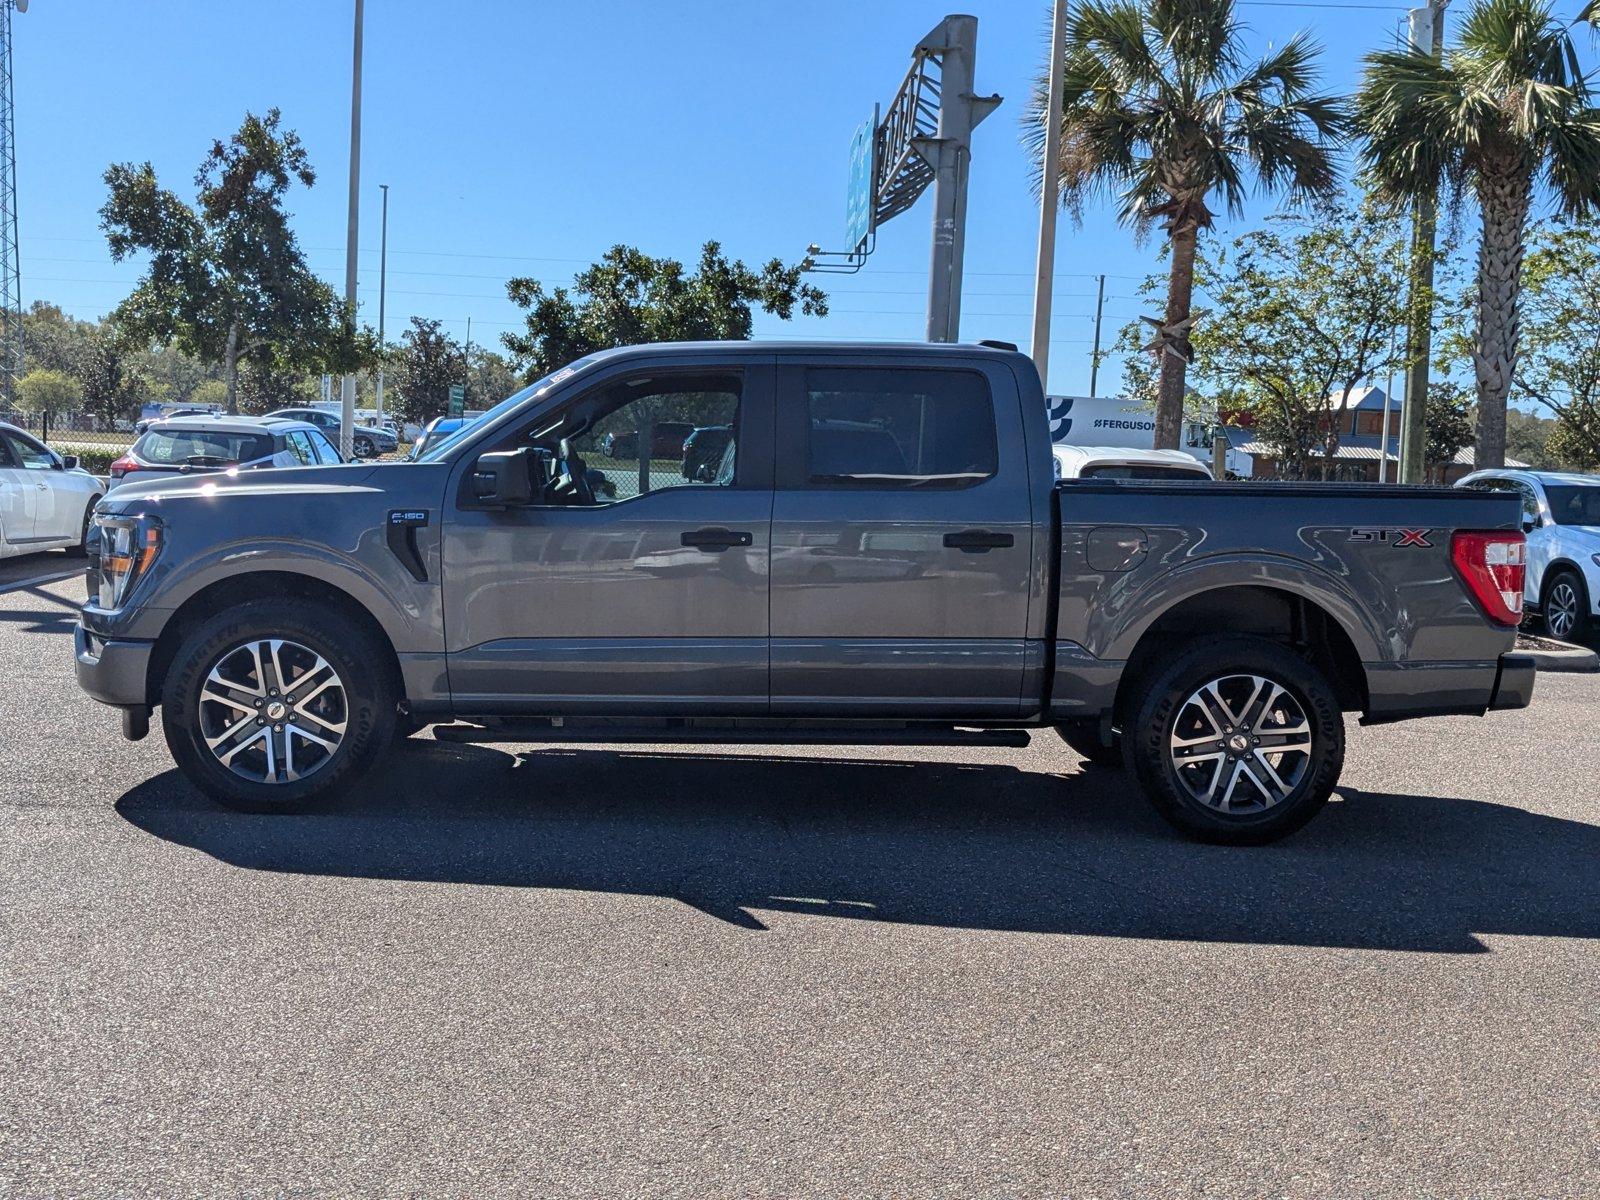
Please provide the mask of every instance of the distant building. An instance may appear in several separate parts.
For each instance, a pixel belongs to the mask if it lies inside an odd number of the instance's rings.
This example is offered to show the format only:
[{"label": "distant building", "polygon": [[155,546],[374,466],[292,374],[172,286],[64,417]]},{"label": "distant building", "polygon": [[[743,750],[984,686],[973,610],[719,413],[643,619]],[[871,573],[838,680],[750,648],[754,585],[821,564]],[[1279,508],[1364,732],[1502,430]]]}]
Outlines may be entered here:
[{"label": "distant building", "polygon": [[[1387,438],[1383,428],[1384,390],[1377,387],[1353,388],[1342,417],[1339,444],[1333,456],[1333,468],[1327,473],[1330,479],[1353,482],[1378,482],[1381,468],[1385,481],[1397,481],[1401,424],[1402,398],[1394,397],[1390,402]],[[1278,460],[1274,449],[1263,442],[1252,440],[1235,447],[1253,459],[1255,479],[1271,479],[1278,475]],[[1453,483],[1474,469],[1475,457],[1473,446],[1460,450],[1444,470],[1444,478],[1433,482]],[[1329,397],[1330,416],[1337,414],[1338,396]],[[1527,464],[1508,459],[1507,467],[1525,468]],[[1324,458],[1315,455],[1312,461],[1319,466]]]}]

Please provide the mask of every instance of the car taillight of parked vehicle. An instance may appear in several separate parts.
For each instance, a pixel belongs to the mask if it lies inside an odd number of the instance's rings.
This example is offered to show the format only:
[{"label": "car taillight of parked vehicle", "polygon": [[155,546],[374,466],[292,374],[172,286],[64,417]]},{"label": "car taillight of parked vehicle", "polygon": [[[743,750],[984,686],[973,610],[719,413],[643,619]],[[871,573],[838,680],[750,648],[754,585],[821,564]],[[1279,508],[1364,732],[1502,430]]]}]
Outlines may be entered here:
[{"label": "car taillight of parked vehicle", "polygon": [[129,472],[138,469],[139,463],[130,456],[122,456],[111,463],[108,469],[109,479],[119,480]]},{"label": "car taillight of parked vehicle", "polygon": [[1525,537],[1521,532],[1456,532],[1452,539],[1452,558],[1457,571],[1480,606],[1491,620],[1501,625],[1516,626],[1522,621],[1525,583]]}]

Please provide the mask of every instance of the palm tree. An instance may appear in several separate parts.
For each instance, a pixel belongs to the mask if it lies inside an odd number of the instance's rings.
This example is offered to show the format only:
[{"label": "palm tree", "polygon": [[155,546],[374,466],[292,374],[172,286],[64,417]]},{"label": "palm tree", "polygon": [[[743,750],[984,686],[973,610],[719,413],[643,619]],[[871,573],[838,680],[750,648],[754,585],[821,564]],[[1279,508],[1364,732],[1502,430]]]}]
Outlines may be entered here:
[{"label": "palm tree", "polygon": [[1547,188],[1561,214],[1585,216],[1600,206],[1600,121],[1568,30],[1540,0],[1476,0],[1455,43],[1439,60],[1417,50],[1370,53],[1356,111],[1368,173],[1379,195],[1395,202],[1435,193],[1443,186],[1458,195],[1469,188],[1475,193],[1482,220],[1477,272],[1475,365],[1478,403],[1476,463],[1483,467],[1504,465],[1507,403],[1518,351],[1518,308],[1528,217],[1537,187]]},{"label": "palm tree", "polygon": [[[1121,220],[1143,235],[1159,221],[1171,246],[1164,323],[1153,347],[1160,356],[1155,445],[1178,447],[1188,357],[1195,261],[1199,234],[1214,223],[1213,204],[1219,201],[1233,217],[1241,215],[1251,172],[1265,191],[1285,191],[1294,200],[1330,194],[1336,185],[1334,150],[1347,124],[1342,102],[1315,92],[1318,46],[1302,35],[1256,61],[1245,58],[1233,0],[1086,0],[1069,24],[1066,41],[1060,160],[1062,204],[1076,219],[1085,200],[1103,193],[1118,197]],[[1033,93],[1025,121],[1026,139],[1037,165],[1044,151],[1048,73]]]}]

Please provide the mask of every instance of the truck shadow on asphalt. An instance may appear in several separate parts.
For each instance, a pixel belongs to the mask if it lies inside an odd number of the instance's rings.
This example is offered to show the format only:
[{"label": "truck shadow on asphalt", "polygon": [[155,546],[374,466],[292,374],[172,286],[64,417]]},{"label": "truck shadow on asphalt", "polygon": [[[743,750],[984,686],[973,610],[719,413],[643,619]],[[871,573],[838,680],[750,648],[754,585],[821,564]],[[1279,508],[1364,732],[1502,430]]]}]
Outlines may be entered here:
[{"label": "truck shadow on asphalt", "polygon": [[309,815],[242,816],[213,806],[172,770],[135,787],[116,803],[117,812],[141,830],[245,869],[346,877],[579,890],[670,897],[736,926],[762,931],[773,912],[974,929],[1125,937],[1468,953],[1486,950],[1475,933],[1600,938],[1600,828],[1486,802],[1344,790],[1306,830],[1275,847],[1227,848],[1192,844],[1170,832],[1120,771],[1051,775],[1001,765],[546,748],[514,755],[484,747],[412,740],[370,781],[334,806]]}]

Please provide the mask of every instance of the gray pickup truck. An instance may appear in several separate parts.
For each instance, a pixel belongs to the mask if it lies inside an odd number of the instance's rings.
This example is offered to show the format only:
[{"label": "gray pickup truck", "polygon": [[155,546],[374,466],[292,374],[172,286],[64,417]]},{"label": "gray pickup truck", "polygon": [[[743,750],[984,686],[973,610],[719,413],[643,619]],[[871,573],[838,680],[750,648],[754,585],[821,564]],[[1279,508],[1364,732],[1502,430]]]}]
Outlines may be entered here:
[{"label": "gray pickup truck", "polygon": [[1055,479],[1041,382],[1029,359],[1001,346],[713,343],[644,346],[585,357],[526,388],[409,462],[300,468],[124,487],[98,504],[76,654],[77,680],[92,697],[122,710],[125,734],[142,737],[157,705],[174,759],[199,789],[227,805],[293,808],[346,791],[399,736],[445,721],[435,736],[484,741],[716,741],[1024,746],[1034,730],[1055,729],[1083,758],[1126,765],[1164,816],[1195,837],[1263,843],[1299,827],[1326,801],[1342,767],[1346,711],[1368,722],[1526,706],[1535,668],[1512,650],[1521,607],[1523,538],[1517,501],[1505,494],[1422,488]]}]

